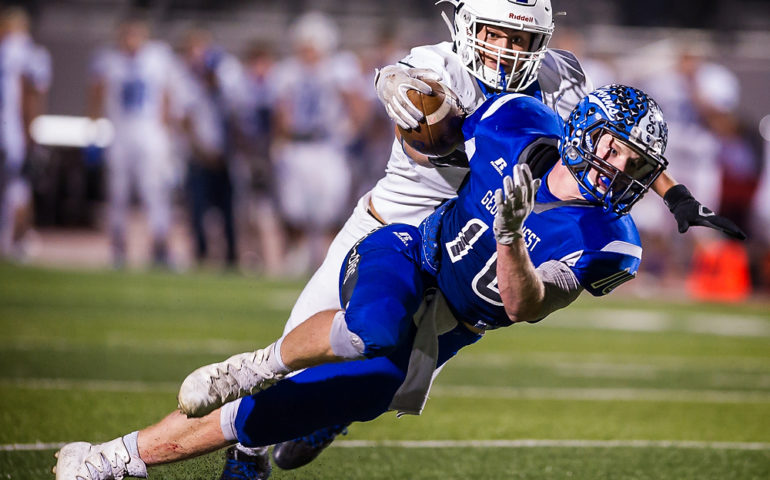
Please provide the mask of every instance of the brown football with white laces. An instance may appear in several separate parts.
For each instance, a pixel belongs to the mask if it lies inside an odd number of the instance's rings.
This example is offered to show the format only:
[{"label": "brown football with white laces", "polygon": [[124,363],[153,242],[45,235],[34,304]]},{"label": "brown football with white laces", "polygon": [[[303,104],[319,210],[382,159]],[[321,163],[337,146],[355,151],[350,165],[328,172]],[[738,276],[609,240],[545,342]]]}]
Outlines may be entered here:
[{"label": "brown football with white laces", "polygon": [[463,143],[462,126],[465,115],[457,96],[451,89],[439,82],[426,79],[421,79],[432,88],[432,93],[427,95],[413,89],[407,90],[407,95],[410,100],[425,116],[416,128],[408,129],[397,127],[400,135],[405,143],[418,152],[430,156],[446,156]]}]

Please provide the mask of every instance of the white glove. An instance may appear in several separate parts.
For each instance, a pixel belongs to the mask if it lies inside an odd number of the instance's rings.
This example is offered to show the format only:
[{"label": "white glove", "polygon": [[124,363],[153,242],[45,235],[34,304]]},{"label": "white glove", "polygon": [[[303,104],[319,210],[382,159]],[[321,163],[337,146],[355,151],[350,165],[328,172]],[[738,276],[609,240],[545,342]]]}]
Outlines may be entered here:
[{"label": "white glove", "polygon": [[535,203],[535,195],[540,186],[541,179],[534,179],[527,164],[518,164],[513,167],[513,178],[507,176],[503,177],[503,190],[497,188],[495,195],[495,202],[497,209],[493,225],[493,231],[498,244],[509,245],[516,239],[522,237],[521,227],[527,217],[531,212]]},{"label": "white glove", "polygon": [[426,83],[419,78],[440,81],[440,75],[430,69],[414,68],[406,68],[395,65],[389,65],[377,71],[375,79],[375,86],[378,97],[385,107],[388,115],[397,125],[404,129],[416,128],[424,115],[409,99],[406,92],[411,89],[416,90],[424,94],[429,94],[433,91]]}]

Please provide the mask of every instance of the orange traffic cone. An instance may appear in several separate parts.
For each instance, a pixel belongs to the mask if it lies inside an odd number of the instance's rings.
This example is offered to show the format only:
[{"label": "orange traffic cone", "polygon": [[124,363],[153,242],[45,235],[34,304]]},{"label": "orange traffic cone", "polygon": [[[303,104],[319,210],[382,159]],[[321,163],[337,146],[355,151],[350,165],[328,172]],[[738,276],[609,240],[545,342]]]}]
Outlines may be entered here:
[{"label": "orange traffic cone", "polygon": [[739,302],[747,299],[751,291],[751,285],[748,255],[742,244],[738,242],[725,240],[708,243],[696,246],[693,258],[693,266],[687,280],[688,290],[693,298],[705,301],[732,302]]}]

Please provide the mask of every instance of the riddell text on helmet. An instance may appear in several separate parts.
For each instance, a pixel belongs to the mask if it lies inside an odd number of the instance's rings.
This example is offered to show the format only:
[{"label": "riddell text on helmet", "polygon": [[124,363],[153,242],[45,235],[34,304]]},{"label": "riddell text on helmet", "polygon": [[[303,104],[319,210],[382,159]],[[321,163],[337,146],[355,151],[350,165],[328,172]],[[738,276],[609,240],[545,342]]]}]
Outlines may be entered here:
[{"label": "riddell text on helmet", "polygon": [[534,17],[530,16],[521,15],[521,14],[510,13],[509,15],[509,19],[519,21],[531,23],[534,23]]}]

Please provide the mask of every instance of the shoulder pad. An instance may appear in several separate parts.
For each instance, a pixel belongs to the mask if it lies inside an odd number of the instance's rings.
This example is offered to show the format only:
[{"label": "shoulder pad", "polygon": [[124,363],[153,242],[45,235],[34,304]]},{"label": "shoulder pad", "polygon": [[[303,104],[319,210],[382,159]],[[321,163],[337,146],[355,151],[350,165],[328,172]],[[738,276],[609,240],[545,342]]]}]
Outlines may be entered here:
[{"label": "shoulder pad", "polygon": [[548,171],[559,161],[560,157],[556,144],[557,140],[546,137],[541,137],[524,150],[519,160],[519,163],[526,163],[530,168],[533,178],[543,178]]},{"label": "shoulder pad", "polygon": [[538,82],[541,88],[544,103],[558,113],[562,118],[566,118],[580,100],[593,90],[593,84],[587,76],[575,55],[571,52],[565,50],[549,49],[541,65],[538,77]]}]

